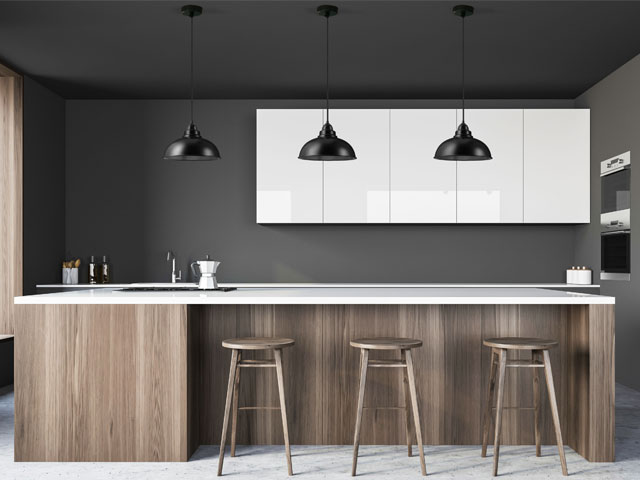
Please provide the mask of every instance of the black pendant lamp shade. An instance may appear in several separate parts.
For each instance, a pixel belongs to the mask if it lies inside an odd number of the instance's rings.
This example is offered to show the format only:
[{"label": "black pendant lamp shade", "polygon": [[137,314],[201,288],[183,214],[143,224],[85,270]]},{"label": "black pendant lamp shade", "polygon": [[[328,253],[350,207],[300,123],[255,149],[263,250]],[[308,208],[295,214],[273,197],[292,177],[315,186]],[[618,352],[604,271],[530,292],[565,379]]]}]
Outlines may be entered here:
[{"label": "black pendant lamp shade", "polygon": [[492,159],[491,153],[487,145],[483,142],[473,137],[471,132],[465,121],[464,57],[464,18],[472,15],[474,11],[473,7],[465,5],[458,5],[453,8],[453,14],[462,18],[462,122],[455,133],[454,137],[444,141],[437,149],[434,158],[439,160],[460,161],[473,161],[488,160]]},{"label": "black pendant lamp shade", "polygon": [[354,160],[356,157],[354,150],[350,144],[344,140],[338,138],[332,126],[329,122],[329,17],[337,15],[339,9],[335,6],[329,5],[322,5],[317,8],[317,13],[326,18],[326,121],[321,130],[318,137],[311,140],[304,144],[301,150],[298,158],[304,160],[333,161]]},{"label": "black pendant lamp shade", "polygon": [[198,16],[202,14],[202,7],[195,5],[184,5],[181,10],[183,15],[190,17],[191,23],[190,37],[191,45],[190,51],[191,95],[190,104],[191,120],[182,137],[173,142],[167,147],[163,158],[166,160],[187,161],[204,161],[217,160],[221,158],[219,151],[213,143],[203,138],[200,132],[193,121],[194,76],[193,73],[193,17]]}]

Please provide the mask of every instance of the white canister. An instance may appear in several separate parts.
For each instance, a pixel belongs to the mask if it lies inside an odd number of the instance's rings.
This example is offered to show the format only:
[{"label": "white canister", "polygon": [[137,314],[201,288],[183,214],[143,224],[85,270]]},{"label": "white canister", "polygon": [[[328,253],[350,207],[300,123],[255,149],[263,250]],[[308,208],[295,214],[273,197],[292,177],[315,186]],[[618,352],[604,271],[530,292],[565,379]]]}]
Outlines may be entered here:
[{"label": "white canister", "polygon": [[585,285],[590,285],[592,282],[592,270],[585,267],[575,270],[574,277],[574,284]]},{"label": "white canister", "polygon": [[78,284],[78,268],[62,268],[62,283],[65,284]]},{"label": "white canister", "polygon": [[572,269],[567,269],[566,272],[566,283],[569,284],[574,284],[576,279],[576,274],[575,276],[576,271],[575,267],[570,268]]}]

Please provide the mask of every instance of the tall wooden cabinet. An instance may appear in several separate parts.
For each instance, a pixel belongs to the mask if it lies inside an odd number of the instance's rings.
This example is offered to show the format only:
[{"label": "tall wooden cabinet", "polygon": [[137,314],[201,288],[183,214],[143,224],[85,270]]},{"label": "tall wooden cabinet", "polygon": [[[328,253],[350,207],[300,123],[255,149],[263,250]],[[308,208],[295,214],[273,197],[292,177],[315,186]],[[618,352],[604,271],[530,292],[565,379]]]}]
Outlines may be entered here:
[{"label": "tall wooden cabinet", "polygon": [[0,64],[0,207],[2,214],[0,226],[0,334],[14,334],[14,296],[22,295],[22,266],[23,250],[22,201],[23,170],[22,155],[23,99],[23,78]]}]

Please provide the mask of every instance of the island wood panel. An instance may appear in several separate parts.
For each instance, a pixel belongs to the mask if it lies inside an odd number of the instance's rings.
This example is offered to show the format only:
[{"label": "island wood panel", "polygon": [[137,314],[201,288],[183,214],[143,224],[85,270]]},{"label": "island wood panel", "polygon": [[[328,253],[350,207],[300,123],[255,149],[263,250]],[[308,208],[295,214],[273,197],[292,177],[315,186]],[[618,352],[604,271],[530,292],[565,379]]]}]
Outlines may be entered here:
[{"label": "island wood panel", "polygon": [[[187,307],[174,305],[138,306],[115,305],[23,306],[16,339],[16,460],[186,460],[200,444],[218,444],[231,351],[221,348],[222,339],[239,336],[272,335],[295,338],[296,345],[284,350],[285,383],[292,444],[351,444],[353,434],[358,378],[358,349],[349,346],[350,339],[366,336],[407,336],[422,339],[425,345],[413,350],[424,439],[425,444],[479,444],[481,417],[489,369],[488,352],[481,343],[483,337],[498,335],[533,335],[558,339],[560,346],[552,351],[553,369],[566,443],[591,461],[613,461],[614,389],[614,318],[612,305],[575,306],[533,305],[512,306],[480,305],[212,305]],[[242,411],[239,419],[238,444],[283,444],[278,411]],[[401,411],[367,409],[364,416],[362,443],[405,444],[404,421]],[[402,376],[395,370],[371,369],[367,385],[365,406],[402,406]],[[277,385],[272,370],[242,369],[241,405],[277,405]],[[532,444],[530,412],[516,412],[503,421],[505,443]],[[531,380],[526,372],[510,374],[506,398],[515,405],[529,406],[532,399]],[[543,443],[554,443],[550,418],[545,418],[542,428]],[[373,352],[373,357],[391,358],[395,352]],[[265,352],[254,352],[245,357],[263,356]],[[550,417],[546,406],[542,416]]]},{"label": "island wood panel", "polygon": [[14,312],[13,297],[22,295],[23,248],[22,203],[23,177],[23,79],[7,68],[0,65],[0,208],[2,215],[0,225],[0,276],[2,280],[0,287],[0,334],[14,334]]},{"label": "island wood panel", "polygon": [[187,322],[186,307],[178,305],[30,305],[19,307],[19,320],[16,324],[15,351],[15,461],[184,461],[188,460],[187,441]]},{"label": "island wood panel", "polygon": [[601,462],[612,461],[615,457],[615,326],[614,309],[612,305],[589,305],[589,315],[589,429],[587,451],[581,454],[591,461]]},{"label": "island wood panel", "polygon": [[567,423],[567,428],[564,430],[567,444],[584,456],[588,453],[589,433],[589,412],[590,408],[589,395],[590,382],[589,365],[589,306],[575,306],[569,309],[568,324],[566,329],[568,350],[567,373],[571,380],[567,386],[567,406],[571,406],[571,413],[573,421]]},{"label": "island wood panel", "polygon": [[[550,351],[556,393],[563,431],[566,429],[566,406],[567,400],[565,376],[567,352],[566,334],[568,306],[558,305],[498,305],[494,306],[483,306],[483,327],[482,338],[518,336],[525,337],[542,337],[558,340],[558,346]],[[533,407],[533,370],[524,368],[507,368],[505,377],[504,400],[504,407]],[[534,431],[534,415],[532,410],[520,409],[505,409],[503,413],[502,444],[535,444]],[[540,395],[542,434],[541,439],[544,444],[555,444],[555,439],[550,409],[544,377],[540,377]],[[490,363],[490,348],[483,346],[482,393],[482,402],[486,401]],[[507,359],[531,360],[531,351],[510,351]]]},{"label": "island wood panel", "polygon": [[[322,306],[286,305],[234,305],[222,306],[189,306],[189,337],[198,348],[190,351],[190,364],[196,366],[190,374],[190,390],[194,389],[192,408],[194,421],[190,424],[199,432],[193,435],[199,439],[200,444],[219,444],[231,354],[231,350],[221,347],[221,341],[228,338],[252,336],[275,336],[292,338],[297,342],[294,346],[283,349],[283,365],[290,438],[291,444],[322,444],[321,406],[322,357],[321,352]],[[283,444],[282,424],[279,410],[245,410],[238,413],[237,444]],[[279,406],[279,401],[275,369],[241,369],[239,406]],[[273,352],[258,351],[254,352],[244,351],[242,357],[246,359],[273,358]]]},{"label": "island wood panel", "polygon": [[[348,444],[352,442],[358,385],[359,350],[348,345],[351,339],[369,336],[407,336],[422,339],[425,346],[413,350],[425,444],[476,444],[480,443],[482,410],[485,401],[489,368],[489,349],[482,346],[482,339],[493,336],[534,335],[558,339],[559,345],[551,354],[560,412],[565,432],[569,425],[568,405],[570,380],[566,371],[569,364],[567,343],[570,309],[586,309],[582,306],[542,305],[328,305],[316,306],[197,306],[198,313],[210,352],[207,356],[206,369],[213,372],[200,382],[209,382],[202,404],[205,434],[200,437],[202,443],[219,443],[230,353],[218,345],[223,339],[235,336],[266,335],[288,336],[296,339],[296,346],[284,352],[293,361],[284,375],[295,380],[295,388],[287,384],[292,443]],[[370,408],[403,405],[402,377],[399,371],[388,369],[373,369],[368,374],[361,440],[363,444],[403,444],[405,436],[402,411]],[[240,412],[238,443],[282,443],[281,430],[276,412]],[[275,382],[261,371],[242,370],[241,404],[277,405]],[[534,444],[533,413],[529,410],[506,410],[503,425],[503,444]],[[505,406],[533,406],[533,379],[530,369],[509,369],[505,391]],[[547,445],[555,442],[546,389],[541,387],[542,415],[542,440]],[[371,352],[372,358],[393,358],[398,352]],[[512,353],[513,359],[526,353]]]},{"label": "island wood panel", "polygon": [[[326,364],[323,384],[324,444],[348,444],[353,442],[357,404],[359,380],[360,349],[349,346],[349,341],[358,338],[377,336],[402,336],[410,332],[418,338],[426,337],[433,322],[438,322],[438,314],[430,315],[421,322],[416,322],[406,315],[407,309],[392,305],[328,305],[324,307],[323,354]],[[367,374],[360,444],[400,444],[405,442],[404,411],[372,408],[390,406],[404,406],[402,369],[370,369]],[[400,359],[399,351],[370,351],[370,359]],[[417,366],[415,370],[418,394],[421,399],[424,384],[425,370]],[[412,350],[415,365],[424,365],[423,351],[419,348]]]}]

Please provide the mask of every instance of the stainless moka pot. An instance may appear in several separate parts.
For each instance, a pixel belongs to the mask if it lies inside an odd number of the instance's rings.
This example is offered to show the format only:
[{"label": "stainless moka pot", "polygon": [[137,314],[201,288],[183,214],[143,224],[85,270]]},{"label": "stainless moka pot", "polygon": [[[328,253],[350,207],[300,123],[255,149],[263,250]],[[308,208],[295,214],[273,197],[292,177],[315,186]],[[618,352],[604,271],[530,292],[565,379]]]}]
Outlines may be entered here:
[{"label": "stainless moka pot", "polygon": [[215,275],[218,267],[221,262],[210,260],[210,256],[206,254],[206,259],[195,261],[191,263],[191,268],[198,281],[198,289],[214,289],[218,288],[217,280]]}]

